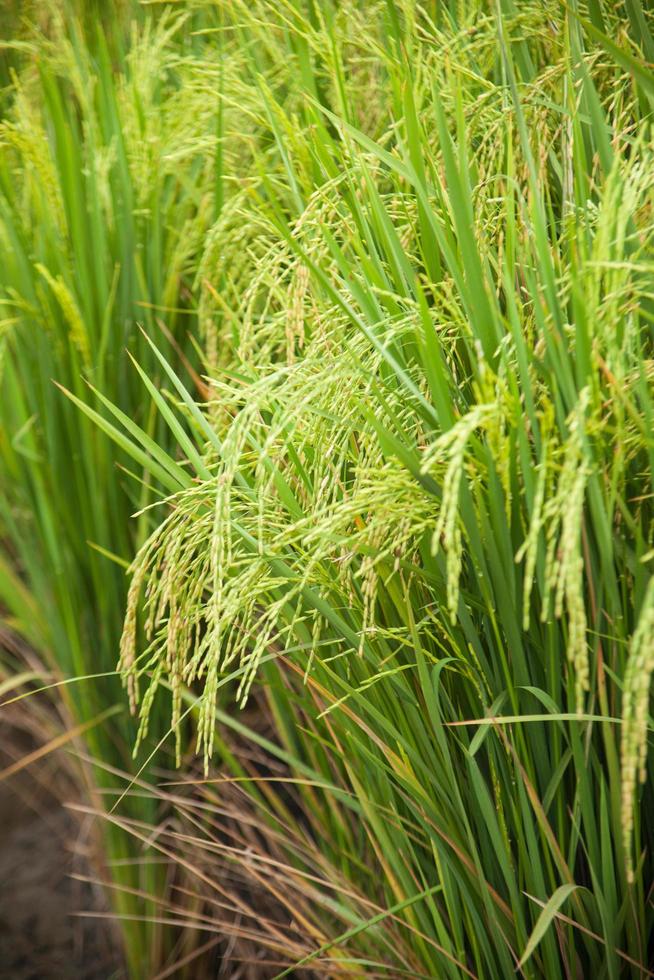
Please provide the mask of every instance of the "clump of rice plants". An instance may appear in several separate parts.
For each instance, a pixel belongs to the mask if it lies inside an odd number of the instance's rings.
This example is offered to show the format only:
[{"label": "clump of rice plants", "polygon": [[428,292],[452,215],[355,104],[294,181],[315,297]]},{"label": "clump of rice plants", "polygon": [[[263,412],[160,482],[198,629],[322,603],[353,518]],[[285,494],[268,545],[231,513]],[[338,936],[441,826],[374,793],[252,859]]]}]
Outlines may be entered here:
[{"label": "clump of rice plants", "polygon": [[[139,510],[143,530],[133,562],[119,662],[144,740],[168,688],[179,762],[191,719],[206,772],[218,758],[224,779],[239,782],[248,832],[229,850],[239,812],[209,791],[195,839],[177,837],[176,853],[218,851],[252,885],[268,859],[288,869],[303,921],[280,933],[273,911],[257,930],[236,886],[226,899],[220,866],[213,920],[229,929],[240,911],[247,918],[246,940],[274,955],[276,976],[301,967],[325,976],[648,977],[652,943],[652,850],[648,742],[653,633],[652,388],[652,59],[651,16],[641,3],[442,4],[376,3],[334,5],[253,3],[203,3],[206,34],[193,58],[200,104],[211,95],[222,130],[213,213],[189,259],[205,356],[204,381],[192,389],[157,341],[141,339],[131,380],[151,397],[154,423],[142,425],[98,376],[95,403],[69,380],[71,406],[116,441],[149,485]],[[231,733],[282,763],[292,804],[271,789]],[[254,689],[264,699],[276,738],[265,739],[237,714]],[[264,888],[285,909],[280,880]],[[237,106],[244,125],[223,122]]]},{"label": "clump of rice plants", "polygon": [[[308,809],[319,795],[326,824],[313,846],[342,842],[340,871],[410,931],[414,976],[645,975],[652,925],[647,737],[652,634],[651,259],[652,154],[648,116],[654,81],[641,53],[650,43],[647,14],[630,19],[594,4],[592,14],[551,3],[513,11],[508,4],[443,15],[409,5],[367,6],[366,27],[354,35],[358,9],[331,16],[294,5],[279,17],[266,4],[240,28],[256,54],[242,66],[244,92],[256,89],[271,141],[257,153],[257,180],[219,220],[253,237],[231,279],[229,258],[216,260],[213,275],[231,302],[207,327],[214,332],[207,404],[200,407],[161,357],[183,419],[147,384],[171,428],[177,427],[187,465],[167,463],[162,521],[135,556],[121,664],[146,731],[154,691],[163,683],[172,689],[173,729],[196,704],[199,747],[208,766],[225,711],[217,696],[224,686],[243,704],[252,685],[262,681],[294,774],[309,764],[326,785],[300,792]],[[365,938],[392,976],[401,969],[377,921]],[[296,79],[283,78],[266,54],[285,43]],[[347,950],[347,939],[326,934],[306,960],[324,966],[330,941]],[[356,802],[354,827],[334,782]],[[295,119],[284,118],[291,84],[298,99]]]}]

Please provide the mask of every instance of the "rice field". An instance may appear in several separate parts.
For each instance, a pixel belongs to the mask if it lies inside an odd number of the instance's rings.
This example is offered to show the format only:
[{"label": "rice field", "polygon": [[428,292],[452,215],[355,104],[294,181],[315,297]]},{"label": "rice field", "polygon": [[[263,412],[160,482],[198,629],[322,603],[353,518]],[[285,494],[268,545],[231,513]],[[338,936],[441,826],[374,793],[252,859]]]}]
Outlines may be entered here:
[{"label": "rice field", "polygon": [[89,837],[88,914],[110,923],[111,976],[131,978],[423,978],[640,980],[654,975],[651,680],[654,669],[654,10],[647,0],[424,0],[191,0],[112,3],[32,0],[0,11],[0,720],[7,733],[6,785],[63,771],[59,796]]}]

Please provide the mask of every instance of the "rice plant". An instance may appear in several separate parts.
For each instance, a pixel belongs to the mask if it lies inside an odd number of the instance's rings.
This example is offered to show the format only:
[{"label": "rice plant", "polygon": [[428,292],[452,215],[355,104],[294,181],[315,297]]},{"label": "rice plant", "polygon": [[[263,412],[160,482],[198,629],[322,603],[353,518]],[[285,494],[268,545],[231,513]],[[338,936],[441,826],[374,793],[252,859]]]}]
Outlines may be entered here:
[{"label": "rice plant", "polygon": [[[162,393],[140,365],[136,368],[184,458],[164,453],[99,391],[97,411],[72,395],[80,408],[144,465],[161,492],[160,523],[135,555],[120,663],[145,736],[158,687],[169,687],[178,744],[183,717],[197,715],[197,747],[209,767],[215,747],[229,761],[224,732],[240,725],[224,696],[243,705],[253,685],[263,686],[283,756],[297,782],[295,812],[319,814],[300,833],[334,867],[309,903],[320,930],[297,963],[332,976],[650,976],[652,848],[647,750],[652,662],[651,219],[652,191],[650,15],[640,4],[571,6],[355,4],[337,8],[262,3],[249,10],[220,6],[222,31],[237,32],[241,46],[223,100],[238,98],[268,135],[252,147],[251,177],[222,210],[201,263],[208,395],[202,404],[156,348],[169,393]],[[248,799],[274,830],[290,866],[301,874],[302,858],[254,778]],[[347,928],[323,910],[338,875],[362,899]]]}]

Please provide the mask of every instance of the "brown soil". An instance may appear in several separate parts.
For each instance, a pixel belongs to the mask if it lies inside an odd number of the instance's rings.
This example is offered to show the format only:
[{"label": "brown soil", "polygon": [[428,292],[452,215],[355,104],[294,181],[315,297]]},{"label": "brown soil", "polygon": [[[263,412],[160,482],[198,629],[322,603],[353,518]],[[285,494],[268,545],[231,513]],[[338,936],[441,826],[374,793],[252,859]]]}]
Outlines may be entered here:
[{"label": "brown soil", "polygon": [[[89,828],[60,801],[70,797],[71,783],[60,768],[35,766],[23,771],[0,783],[0,980],[123,980],[119,935],[110,916],[100,887],[76,880],[75,875],[93,878]],[[22,756],[27,746],[25,738],[0,719],[0,768]],[[100,913],[100,917],[79,915],[80,911]]]},{"label": "brown soil", "polygon": [[17,793],[6,787],[0,794],[0,824],[2,831],[0,842],[0,980],[118,980],[124,978],[115,927],[109,918],[85,917],[75,913],[92,911],[106,914],[106,905],[100,889],[71,877],[76,874],[92,877],[82,827],[74,816],[60,804],[53,803],[47,811],[34,812]]}]

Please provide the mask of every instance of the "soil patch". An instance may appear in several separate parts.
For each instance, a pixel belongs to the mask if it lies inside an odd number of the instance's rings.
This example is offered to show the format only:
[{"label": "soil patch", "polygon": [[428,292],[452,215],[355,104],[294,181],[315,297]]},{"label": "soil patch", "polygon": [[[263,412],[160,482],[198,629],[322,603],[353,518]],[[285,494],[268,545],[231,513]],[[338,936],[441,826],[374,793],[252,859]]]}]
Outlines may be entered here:
[{"label": "soil patch", "polygon": [[[26,771],[0,785],[0,980],[124,980],[119,939],[115,922],[108,915],[106,902],[100,887],[76,880],[75,875],[94,877],[88,831],[76,814],[66,809],[57,795],[57,788],[64,794],[70,787],[56,770],[49,772],[48,791]],[[10,726],[0,725],[0,733],[12,736]],[[85,917],[75,913],[90,912],[101,913],[101,917]],[[2,752],[0,761],[6,762],[6,752]]]}]

